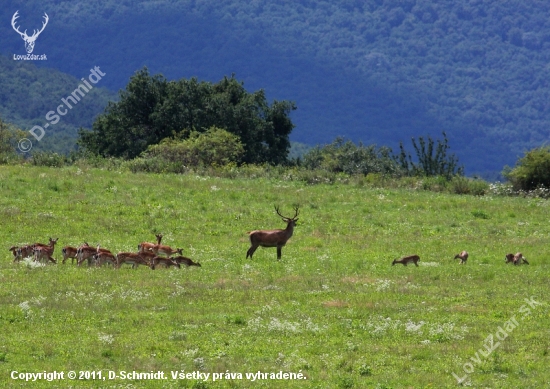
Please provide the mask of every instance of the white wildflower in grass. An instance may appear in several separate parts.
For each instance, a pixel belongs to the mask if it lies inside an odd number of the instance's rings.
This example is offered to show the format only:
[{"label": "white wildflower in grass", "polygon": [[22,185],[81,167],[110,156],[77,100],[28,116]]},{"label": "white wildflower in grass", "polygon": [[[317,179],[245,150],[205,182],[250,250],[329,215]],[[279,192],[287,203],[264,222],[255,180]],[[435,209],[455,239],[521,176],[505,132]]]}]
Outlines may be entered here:
[{"label": "white wildflower in grass", "polygon": [[31,269],[40,268],[46,266],[46,264],[41,262],[34,261],[34,260],[32,257],[28,257],[23,259],[23,263],[26,267]]},{"label": "white wildflower in grass", "polygon": [[280,320],[276,318],[272,318],[270,322],[268,323],[267,327],[268,331],[278,331],[288,333],[297,333],[301,332],[300,328],[299,327],[299,323],[286,321],[280,321]]},{"label": "white wildflower in grass", "polygon": [[464,338],[463,333],[467,331],[464,326],[460,329],[455,329],[455,324],[451,322],[440,324],[429,324],[429,334],[432,340],[442,342],[453,340],[460,340]]},{"label": "white wildflower in grass", "polygon": [[214,185],[209,188],[213,191],[217,191],[220,189],[216,186]]},{"label": "white wildflower in grass", "polygon": [[416,324],[410,320],[406,323],[405,324],[405,330],[408,332],[413,332],[417,333],[422,334],[421,327],[426,323],[423,321],[421,321],[417,324]]},{"label": "white wildflower in grass", "polygon": [[114,342],[114,338],[112,335],[100,333],[99,332],[98,337],[99,341],[104,344],[107,345],[109,345],[113,343]]},{"label": "white wildflower in grass", "polygon": [[379,279],[374,283],[376,291],[381,291],[385,290],[389,288],[393,282],[394,281],[392,281],[388,279]]},{"label": "white wildflower in grass", "polygon": [[31,309],[30,305],[28,301],[25,301],[19,304],[19,306],[25,315],[25,318],[29,318],[33,313]]},{"label": "white wildflower in grass", "polygon": [[430,344],[432,342],[428,339],[426,339],[422,341],[419,343],[426,345]]},{"label": "white wildflower in grass", "polygon": [[198,357],[200,358],[195,358],[193,361],[196,368],[200,370],[203,370],[205,367],[204,363],[205,361],[203,357]]}]

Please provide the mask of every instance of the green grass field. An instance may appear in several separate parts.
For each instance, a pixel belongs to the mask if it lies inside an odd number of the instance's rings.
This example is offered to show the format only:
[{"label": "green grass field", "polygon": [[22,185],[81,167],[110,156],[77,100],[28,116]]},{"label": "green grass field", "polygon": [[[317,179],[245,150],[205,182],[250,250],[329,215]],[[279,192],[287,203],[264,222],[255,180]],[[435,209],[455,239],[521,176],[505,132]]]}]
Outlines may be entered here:
[{"label": "green grass field", "polygon": [[[0,387],[151,388],[453,388],[461,385],[479,388],[550,388],[550,320],[548,312],[550,260],[550,201],[537,199],[461,196],[422,191],[372,188],[358,185],[311,185],[290,181],[227,179],[182,175],[148,175],[72,167],[60,169],[0,166],[0,238],[4,249],[0,266],[0,351]],[[154,233],[162,232],[164,244],[184,248],[184,254],[203,264],[201,268],[168,269],[92,267],[64,264],[37,266],[31,262],[13,263],[9,246],[60,238],[53,257],[61,259],[61,247],[87,242],[118,251],[136,251],[139,242],[154,240]],[[283,214],[292,216],[294,207],[300,205],[300,221],[279,262],[274,248],[256,250],[253,260],[244,258],[249,245],[247,230],[286,227],[272,207],[279,205]],[[24,373],[56,372],[64,372],[63,380],[24,382]],[[420,266],[391,266],[392,259],[413,253],[421,256]],[[515,266],[504,264],[505,254],[521,251],[531,265]],[[133,379],[121,377],[122,372],[148,373],[162,371],[165,379]],[[471,254],[465,266],[452,257],[464,249]],[[89,380],[68,379],[69,372],[88,372]],[[304,376],[293,380],[268,376],[281,372]],[[209,374],[208,379],[187,379],[185,373]],[[245,373],[255,373],[255,381]]]}]

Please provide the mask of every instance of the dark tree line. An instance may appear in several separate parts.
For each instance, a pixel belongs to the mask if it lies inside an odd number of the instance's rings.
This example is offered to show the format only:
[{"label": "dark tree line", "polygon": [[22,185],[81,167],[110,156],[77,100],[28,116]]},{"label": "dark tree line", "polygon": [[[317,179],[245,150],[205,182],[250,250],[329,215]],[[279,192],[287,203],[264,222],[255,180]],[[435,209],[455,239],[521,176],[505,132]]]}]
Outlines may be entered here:
[{"label": "dark tree line", "polygon": [[296,107],[292,101],[273,101],[271,105],[267,102],[263,90],[250,93],[245,90],[244,85],[233,76],[224,78],[216,84],[197,80],[196,78],[168,81],[161,75],[151,75],[145,67],[136,73],[131,79],[125,90],[121,91],[119,101],[109,103],[104,113],[98,117],[94,123],[91,131],[80,129],[79,145],[93,154],[131,159],[137,157],[151,145],[157,144],[163,139],[173,137],[186,140],[193,131],[203,132],[212,127],[223,129],[239,137],[244,147],[244,153],[241,162],[248,163],[260,163],[281,164],[286,162],[290,146],[289,135],[294,127],[289,115]]}]

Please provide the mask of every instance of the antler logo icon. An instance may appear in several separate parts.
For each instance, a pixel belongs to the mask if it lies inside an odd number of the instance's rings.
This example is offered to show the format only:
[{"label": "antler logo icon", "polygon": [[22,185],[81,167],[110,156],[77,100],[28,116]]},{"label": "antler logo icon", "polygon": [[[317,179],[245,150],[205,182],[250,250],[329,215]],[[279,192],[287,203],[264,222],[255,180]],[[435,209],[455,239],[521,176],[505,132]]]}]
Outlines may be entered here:
[{"label": "antler logo icon", "polygon": [[23,33],[19,31],[18,27],[16,25],[16,19],[19,18],[18,11],[16,11],[12,18],[11,24],[14,30],[21,35],[22,38],[25,42],[25,48],[28,54],[32,54],[35,44],[37,38],[47,25],[49,18],[45,12],[45,16],[43,16],[45,20],[40,30],[34,30],[33,35],[29,37],[26,32],[26,29]]}]

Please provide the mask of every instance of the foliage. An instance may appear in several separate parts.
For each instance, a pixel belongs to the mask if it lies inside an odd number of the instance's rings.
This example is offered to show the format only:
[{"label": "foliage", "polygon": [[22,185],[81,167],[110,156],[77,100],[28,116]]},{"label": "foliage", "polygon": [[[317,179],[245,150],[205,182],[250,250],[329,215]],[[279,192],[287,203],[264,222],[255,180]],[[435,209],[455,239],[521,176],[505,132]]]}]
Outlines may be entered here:
[{"label": "foliage", "polygon": [[218,83],[200,82],[195,78],[169,82],[161,75],[150,76],[148,70],[144,68],[136,73],[131,79],[125,90],[120,92],[120,101],[116,103],[109,103],[105,113],[99,116],[94,123],[92,131],[81,131],[79,145],[92,152],[104,156],[122,157],[130,159],[136,157],[150,145],[158,144],[162,139],[175,135],[181,139],[187,138],[192,131],[203,132],[214,126],[225,130],[239,137],[244,147],[244,152],[239,162],[254,163],[266,162],[276,164],[285,162],[290,146],[288,137],[294,126],[288,116],[290,112],[296,108],[293,102],[275,101],[269,106],[262,90],[252,93],[246,91],[243,84],[237,81],[234,77],[225,77]]},{"label": "foliage", "polygon": [[530,191],[540,188],[550,188],[550,146],[543,146],[526,152],[524,156],[517,161],[515,167],[510,170],[506,169],[504,173],[505,177],[511,182],[515,190]]},{"label": "foliage", "polygon": [[332,143],[322,147],[318,146],[306,153],[303,157],[302,166],[307,169],[314,170],[320,169],[336,173],[345,173],[350,175],[359,174],[379,173],[394,176],[398,176],[402,173],[392,157],[392,152],[390,148],[386,147],[381,147],[377,149],[375,145],[365,146],[361,143],[357,145],[350,141],[345,141],[344,138],[338,137]]},{"label": "foliage", "polygon": [[20,159],[16,152],[17,148],[17,141],[23,137],[22,131],[11,126],[6,123],[0,118],[0,164],[4,164],[16,161]]},{"label": "foliage", "polygon": [[239,137],[222,129],[212,127],[203,133],[192,132],[187,139],[179,140],[171,138],[163,140],[159,144],[149,146],[141,158],[135,159],[128,164],[132,171],[166,172],[181,173],[185,172],[190,168],[214,166],[222,166],[239,163],[244,153],[244,149]]},{"label": "foliage", "polygon": [[449,149],[448,140],[445,132],[443,132],[443,141],[437,139],[437,145],[434,149],[434,141],[429,135],[427,142],[420,136],[417,144],[415,138],[411,139],[416,152],[417,162],[413,162],[411,155],[407,154],[402,143],[400,143],[400,153],[396,158],[403,170],[414,176],[439,176],[450,180],[457,175],[464,175],[464,167],[458,167],[458,159],[454,154],[447,156],[447,150]]},{"label": "foliage", "polygon": [[[45,128],[45,135],[38,143],[29,133],[21,137],[30,138],[33,142],[33,150],[62,153],[66,154],[75,149],[78,127],[90,128],[95,116],[103,110],[109,100],[117,97],[114,93],[105,89],[102,80],[86,94],[84,98],[64,116],[60,116],[60,120],[54,124],[46,119],[47,112],[56,110],[61,103],[61,99],[66,98],[82,83],[78,78],[50,68],[40,68],[28,61],[15,61],[0,55],[0,115],[4,121],[11,123],[22,129],[29,130],[36,124]],[[88,74],[81,74],[79,69],[79,78]]]},{"label": "foliage", "polygon": [[[453,372],[462,378],[466,362],[474,369],[463,386],[499,388],[537,388],[550,379],[547,333],[550,325],[548,276],[550,252],[546,237],[550,235],[546,200],[503,197],[467,197],[442,193],[348,185],[315,185],[277,179],[218,178],[211,176],[131,173],[78,167],[49,168],[26,165],[0,168],[0,240],[4,243],[0,263],[0,323],[5,330],[0,333],[1,387],[65,387],[69,379],[28,383],[10,378],[10,372],[117,372],[164,372],[166,379],[78,379],[78,388],[116,387],[303,388],[428,388],[457,387]],[[150,240],[161,231],[165,245],[183,248],[185,255],[202,264],[201,268],[166,269],[91,267],[64,264],[37,266],[33,261],[13,263],[8,247],[60,237],[53,256],[59,261],[63,245],[77,246],[85,240],[116,252],[136,250],[137,243]],[[279,203],[283,214],[300,204],[300,221],[278,262],[274,248],[259,249],[251,261],[244,258],[249,245],[246,230],[285,227],[272,208]],[[212,380],[212,373],[300,372],[307,380]],[[504,253],[520,250],[529,259],[529,266],[504,265]],[[420,255],[419,267],[390,266],[392,259],[413,253]],[[210,373],[210,380],[188,379],[172,380],[171,371]],[[459,265],[453,256],[465,248],[471,254],[466,265]],[[510,318],[520,324],[512,332],[509,328]],[[530,308],[524,299],[532,299],[540,304]],[[499,339],[489,345],[488,335]],[[271,173],[283,168],[270,166]]]}]

